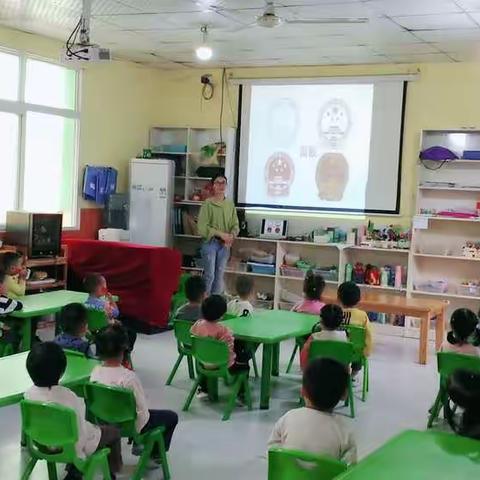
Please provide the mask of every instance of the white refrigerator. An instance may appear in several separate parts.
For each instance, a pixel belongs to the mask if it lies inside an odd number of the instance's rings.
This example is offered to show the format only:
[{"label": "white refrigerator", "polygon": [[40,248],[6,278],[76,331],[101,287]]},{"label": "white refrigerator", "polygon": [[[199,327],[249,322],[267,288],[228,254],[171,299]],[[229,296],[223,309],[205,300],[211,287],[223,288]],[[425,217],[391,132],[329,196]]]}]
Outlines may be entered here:
[{"label": "white refrigerator", "polygon": [[130,164],[130,215],[129,226],[131,242],[146,245],[172,247],[172,223],[174,188],[174,175],[175,169],[173,161],[161,159],[131,159]]}]

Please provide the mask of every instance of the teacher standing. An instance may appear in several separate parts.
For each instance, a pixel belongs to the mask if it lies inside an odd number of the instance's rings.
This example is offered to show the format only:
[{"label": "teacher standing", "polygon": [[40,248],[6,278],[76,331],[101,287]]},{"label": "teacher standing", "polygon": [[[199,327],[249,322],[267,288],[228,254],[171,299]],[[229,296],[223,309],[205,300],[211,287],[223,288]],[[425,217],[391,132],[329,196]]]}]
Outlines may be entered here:
[{"label": "teacher standing", "polygon": [[198,231],[203,239],[201,250],[204,272],[204,278],[206,285],[207,294],[219,294],[223,293],[224,285],[224,273],[230,254],[230,249],[236,236],[239,234],[239,223],[237,214],[234,203],[230,200],[225,198],[225,194],[227,186],[227,180],[225,176],[219,174],[212,178],[213,196],[203,202],[200,211],[198,219]]}]

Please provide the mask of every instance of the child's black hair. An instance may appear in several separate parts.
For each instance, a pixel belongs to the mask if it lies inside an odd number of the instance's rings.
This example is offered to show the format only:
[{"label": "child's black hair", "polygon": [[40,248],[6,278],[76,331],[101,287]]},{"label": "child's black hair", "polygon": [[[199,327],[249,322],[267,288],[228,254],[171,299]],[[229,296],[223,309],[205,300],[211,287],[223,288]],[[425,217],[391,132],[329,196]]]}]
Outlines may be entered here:
[{"label": "child's black hair", "polygon": [[452,314],[450,321],[451,329],[447,335],[447,341],[451,344],[467,343],[470,338],[472,343],[478,345],[479,341],[479,337],[477,328],[478,324],[478,317],[474,312],[466,308],[461,308],[455,310]]},{"label": "child's black hair", "polygon": [[65,354],[62,348],[54,342],[40,342],[33,345],[27,357],[26,366],[28,372],[34,384],[38,387],[51,387],[58,384],[60,379],[64,373],[66,369],[67,362]]},{"label": "child's black hair", "polygon": [[249,297],[253,290],[254,286],[254,282],[251,276],[241,275],[237,277],[235,285],[236,291],[238,295],[241,299],[245,299]]},{"label": "child's black hair", "polygon": [[347,368],[336,360],[325,358],[316,358],[309,362],[303,374],[303,390],[315,409],[326,412],[331,412],[344,395],[347,389],[348,383],[348,375]]},{"label": "child's black hair", "polygon": [[205,320],[214,322],[220,320],[227,311],[227,305],[225,299],[220,295],[214,294],[205,299],[202,303],[202,315]]},{"label": "child's black hair", "polygon": [[337,293],[338,300],[342,303],[343,306],[347,308],[351,308],[357,305],[361,298],[361,293],[360,289],[356,283],[352,282],[343,282],[339,287]]},{"label": "child's black hair", "polygon": [[105,327],[98,332],[95,337],[95,340],[97,355],[103,360],[122,358],[129,347],[127,330],[121,324],[113,324]]},{"label": "child's black hair", "polygon": [[87,323],[87,308],[83,304],[79,303],[70,303],[63,307],[61,311],[61,322],[62,330],[66,333],[75,336],[79,335],[78,334]]},{"label": "child's black hair", "polygon": [[459,427],[456,423],[451,409],[448,409],[447,419],[453,430],[462,435],[468,436],[473,438],[480,439],[480,374],[470,371],[461,369],[454,372],[450,377],[448,381],[447,391],[450,398],[454,403],[463,409],[463,412]]},{"label": "child's black hair", "polygon": [[103,277],[104,276],[99,273],[90,273],[85,276],[85,277],[83,281],[84,288],[87,293],[92,294],[93,294],[100,283]]},{"label": "child's black hair", "polygon": [[221,178],[225,179],[225,182],[228,183],[228,180],[225,174],[220,173],[216,173],[211,179],[211,183],[213,184],[216,180],[216,179]]},{"label": "child's black hair", "polygon": [[337,330],[343,322],[343,310],[337,305],[331,304],[327,304],[321,309],[320,316],[320,322],[322,327],[326,330]]},{"label": "child's black hair", "polygon": [[201,276],[197,275],[194,275],[189,277],[185,283],[185,292],[187,299],[191,302],[201,302],[206,291],[206,287],[205,282]]},{"label": "child's black hair", "polygon": [[3,256],[3,270],[7,273],[13,265],[17,262],[22,258],[22,254],[18,252],[6,252]]},{"label": "child's black hair", "polygon": [[322,295],[326,285],[324,278],[320,275],[315,275],[311,269],[306,274],[304,281],[303,287],[303,291],[305,296],[308,300],[319,300]]}]

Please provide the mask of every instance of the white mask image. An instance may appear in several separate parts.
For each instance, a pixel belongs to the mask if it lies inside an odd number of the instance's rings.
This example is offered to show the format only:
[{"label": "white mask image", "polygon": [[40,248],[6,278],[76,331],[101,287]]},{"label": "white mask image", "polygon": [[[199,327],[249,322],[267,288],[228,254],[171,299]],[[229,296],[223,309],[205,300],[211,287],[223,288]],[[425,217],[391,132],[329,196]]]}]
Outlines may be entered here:
[{"label": "white mask image", "polygon": [[347,104],[343,100],[337,99],[332,99],[324,105],[324,106],[321,110],[318,123],[319,136],[326,139],[331,145],[335,145],[347,136],[351,123],[349,111]]}]

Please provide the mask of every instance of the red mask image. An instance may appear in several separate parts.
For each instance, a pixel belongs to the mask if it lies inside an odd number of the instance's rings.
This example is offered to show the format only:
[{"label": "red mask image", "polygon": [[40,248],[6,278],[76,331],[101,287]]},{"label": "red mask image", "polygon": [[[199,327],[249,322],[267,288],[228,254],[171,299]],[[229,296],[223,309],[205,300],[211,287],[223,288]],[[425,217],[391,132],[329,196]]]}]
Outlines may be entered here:
[{"label": "red mask image", "polygon": [[267,190],[269,196],[288,196],[290,192],[290,187],[293,182],[295,175],[295,169],[293,161],[287,153],[283,152],[276,152],[268,158],[265,167],[265,179]]}]

